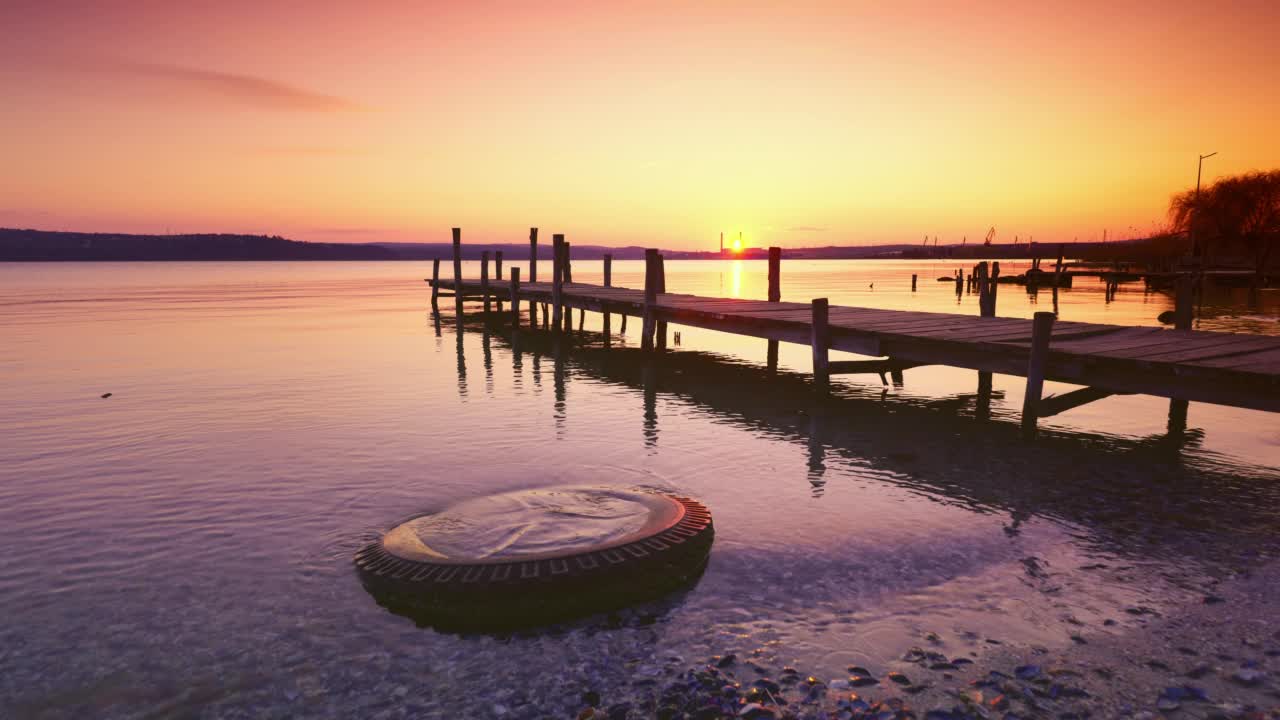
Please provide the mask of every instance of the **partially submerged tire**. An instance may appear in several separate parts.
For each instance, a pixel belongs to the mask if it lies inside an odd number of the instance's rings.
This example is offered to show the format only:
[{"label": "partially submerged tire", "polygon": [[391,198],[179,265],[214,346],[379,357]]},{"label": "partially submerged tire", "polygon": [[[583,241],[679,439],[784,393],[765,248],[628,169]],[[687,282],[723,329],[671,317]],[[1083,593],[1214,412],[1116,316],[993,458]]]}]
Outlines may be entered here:
[{"label": "partially submerged tire", "polygon": [[696,581],[705,567],[714,535],[711,513],[701,504],[685,497],[650,490],[591,487],[559,487],[504,493],[461,502],[439,511],[411,518],[356,552],[355,563],[364,584],[381,604],[418,622],[448,629],[505,629],[557,621],[654,599]]}]

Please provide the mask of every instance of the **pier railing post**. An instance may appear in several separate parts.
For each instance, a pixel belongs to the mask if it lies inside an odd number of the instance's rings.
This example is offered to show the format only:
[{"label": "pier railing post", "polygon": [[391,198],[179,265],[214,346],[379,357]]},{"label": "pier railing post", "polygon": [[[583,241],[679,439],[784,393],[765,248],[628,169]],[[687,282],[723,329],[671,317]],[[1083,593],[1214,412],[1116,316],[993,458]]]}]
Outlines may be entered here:
[{"label": "pier railing post", "polygon": [[456,315],[460,322],[463,314],[463,300],[462,283],[461,260],[461,228],[452,228],[452,255],[454,279],[454,291]]},{"label": "pier railing post", "polygon": [[[611,273],[612,259],[612,254],[605,253],[603,259],[603,283],[604,287],[612,287],[612,277]],[[611,333],[611,314],[608,309],[608,299],[606,298],[604,302],[603,310],[603,332],[607,341]]]},{"label": "pier railing post", "polygon": [[[532,284],[536,282],[537,276],[537,265],[538,247],[537,242],[538,228],[530,227],[529,244],[530,248],[529,257],[529,262],[528,283]],[[531,296],[529,302],[530,328],[535,331],[538,327],[537,299]]]},{"label": "pier railing post", "polygon": [[824,393],[828,390],[829,382],[829,359],[830,331],[828,322],[829,318],[829,303],[827,298],[812,299],[811,345],[812,351],[813,373],[815,386],[818,391]]},{"label": "pier railing post", "polygon": [[916,293],[917,285],[918,275],[913,273],[911,277],[911,291]]},{"label": "pier railing post", "polygon": [[[656,269],[656,294],[662,294],[666,293],[665,273],[665,263],[663,254],[659,253],[657,256]],[[665,350],[667,346],[667,327],[668,325],[666,321],[659,320],[655,322],[656,341],[655,345],[658,350]]]},{"label": "pier railing post", "polygon": [[1022,415],[1022,431],[1025,438],[1032,438],[1036,436],[1040,402],[1043,390],[1045,368],[1055,316],[1052,312],[1038,312],[1034,314],[1031,346],[1030,350]]},{"label": "pier railing post", "polygon": [[520,326],[520,304],[518,298],[520,283],[520,268],[516,266],[511,267],[510,291],[512,322],[512,330],[518,330]]},{"label": "pier railing post", "polygon": [[642,321],[642,333],[641,346],[643,350],[652,350],[657,289],[656,269],[657,263],[657,249],[645,249],[645,260],[644,301]]},{"label": "pier railing post", "polygon": [[489,251],[482,251],[481,258],[481,290],[484,316],[487,318],[490,312],[489,275],[488,277]]},{"label": "pier railing post", "polygon": [[552,303],[552,318],[551,325],[553,330],[559,332],[563,325],[562,287],[564,279],[562,258],[563,254],[564,236],[560,234],[553,234]]},{"label": "pier railing post", "polygon": [[433,259],[432,280],[431,304],[433,311],[438,311],[439,279],[440,260],[438,257]]},{"label": "pier railing post", "polygon": [[[768,252],[768,293],[767,298],[769,302],[780,302],[780,271],[781,247],[769,247]],[[779,346],[777,340],[767,340],[767,369],[771,372],[776,372],[778,363],[778,352]]]}]

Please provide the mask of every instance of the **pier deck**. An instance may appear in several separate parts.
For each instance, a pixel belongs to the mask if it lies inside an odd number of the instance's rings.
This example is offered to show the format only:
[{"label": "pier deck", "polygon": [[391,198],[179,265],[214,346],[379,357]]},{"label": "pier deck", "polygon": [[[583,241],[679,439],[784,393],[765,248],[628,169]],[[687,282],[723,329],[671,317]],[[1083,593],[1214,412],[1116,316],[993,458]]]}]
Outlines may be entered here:
[{"label": "pier deck", "polygon": [[[1089,386],[1083,390],[1038,400],[1040,418],[1113,394],[1144,394],[1276,412],[1280,410],[1280,337],[1072,322],[1052,322],[1047,351],[1038,363],[1032,359],[1036,322],[1029,319],[985,317],[826,305],[826,348],[879,358],[897,368],[935,364],[1027,377],[1042,373],[1042,379]],[[816,332],[814,304],[695,296],[675,293],[657,293],[647,307],[653,320],[811,346],[822,333]],[[646,307],[644,290],[563,282],[559,299],[564,307],[644,318]],[[460,294],[479,298],[487,288],[490,298],[510,301],[512,291],[504,281],[489,283],[463,279]],[[556,300],[552,282],[519,285],[519,300],[551,304]],[[870,371],[868,363],[831,361],[829,373]],[[459,290],[452,279],[427,280],[440,290]]]}]

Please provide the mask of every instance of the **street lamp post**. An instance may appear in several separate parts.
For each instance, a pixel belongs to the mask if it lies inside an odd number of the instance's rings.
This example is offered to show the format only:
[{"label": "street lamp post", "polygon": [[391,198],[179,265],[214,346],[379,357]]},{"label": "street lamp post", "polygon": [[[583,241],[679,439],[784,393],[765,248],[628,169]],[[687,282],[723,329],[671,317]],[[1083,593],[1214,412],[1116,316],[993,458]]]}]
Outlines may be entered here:
[{"label": "street lamp post", "polygon": [[[1212,157],[1217,154],[1217,150],[1215,152],[1198,156],[1197,179],[1195,195],[1195,203],[1196,213],[1200,209],[1198,204],[1200,191],[1203,160]],[[1201,256],[1201,250],[1198,244],[1198,238],[1196,234],[1196,228],[1195,217],[1193,219],[1190,230],[1192,234],[1193,244],[1193,255],[1199,259]]]}]

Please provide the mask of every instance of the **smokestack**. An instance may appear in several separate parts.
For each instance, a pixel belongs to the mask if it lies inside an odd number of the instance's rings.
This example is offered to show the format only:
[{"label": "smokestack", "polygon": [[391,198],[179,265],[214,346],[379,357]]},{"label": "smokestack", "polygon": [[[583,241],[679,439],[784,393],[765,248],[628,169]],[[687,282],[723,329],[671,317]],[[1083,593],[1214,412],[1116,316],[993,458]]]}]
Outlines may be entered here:
[{"label": "smokestack", "polygon": [[720,253],[723,254],[724,247],[723,242],[723,231],[721,231],[720,234]]}]

